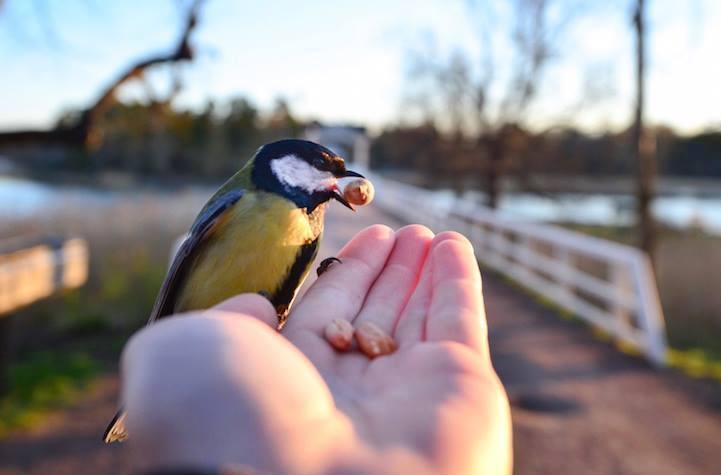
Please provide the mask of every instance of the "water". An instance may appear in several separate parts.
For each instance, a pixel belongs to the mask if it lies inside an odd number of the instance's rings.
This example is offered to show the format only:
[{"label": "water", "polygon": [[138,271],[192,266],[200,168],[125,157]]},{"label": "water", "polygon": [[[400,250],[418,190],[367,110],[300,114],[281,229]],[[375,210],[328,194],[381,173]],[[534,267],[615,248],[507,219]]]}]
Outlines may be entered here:
[{"label": "water", "polygon": [[42,207],[51,199],[52,193],[46,186],[32,182],[6,177],[0,177],[0,217],[9,216],[23,216],[29,214]]},{"label": "water", "polygon": [[0,176],[0,218],[20,218],[30,216],[53,207],[69,207],[87,205],[102,205],[111,203],[118,198],[119,193],[106,191],[96,190],[90,188],[74,186],[54,186],[13,177]]},{"label": "water", "polygon": [[[500,209],[510,215],[521,219],[544,222],[557,221],[596,225],[628,225],[634,221],[634,200],[627,195],[585,194],[561,194],[545,197],[532,194],[514,193],[503,195],[500,204]],[[53,206],[101,205],[113,202],[121,197],[129,197],[131,193],[112,192],[80,187],[60,187],[14,178],[0,176],[0,218],[29,216]],[[664,223],[681,228],[693,226],[721,236],[721,189],[718,195],[699,197],[687,194],[661,196],[654,203],[653,211],[657,218]],[[477,193],[469,193],[467,198],[479,201],[483,198]],[[439,195],[451,196],[450,192],[439,192]]]},{"label": "water", "polygon": [[[548,196],[526,193],[507,193],[502,196],[498,208],[505,214],[522,220],[544,222],[565,222],[592,225],[611,225],[626,226],[635,222],[635,198],[629,195],[606,194],[559,193]],[[701,229],[713,234],[721,235],[721,186],[717,195],[696,196],[689,193],[659,196],[654,202],[653,213],[659,221],[672,227]],[[455,199],[453,191],[436,191],[438,201],[449,202]],[[478,192],[468,192],[462,197],[473,202],[484,203],[484,196]]]},{"label": "water", "polygon": [[[502,198],[501,209],[510,214],[529,220],[571,222],[580,224],[601,225],[629,225],[635,221],[635,203],[633,197],[626,195],[603,195],[563,194],[555,198],[547,198],[531,195],[519,194]],[[698,197],[687,195],[670,195],[658,197],[652,207],[653,213],[660,222],[678,228],[696,227],[715,234],[721,234],[721,195],[714,197]]]},{"label": "water", "polygon": [[[635,221],[635,198],[629,195],[595,194],[563,193],[547,197],[534,194],[514,193],[503,196],[500,202],[500,210],[508,214],[526,220],[546,222],[568,222],[592,225],[629,225]],[[721,235],[721,189],[718,195],[697,196],[686,194],[657,196],[652,208],[654,216],[662,223],[679,228],[699,228],[711,233]],[[478,200],[478,196],[473,197]]]}]

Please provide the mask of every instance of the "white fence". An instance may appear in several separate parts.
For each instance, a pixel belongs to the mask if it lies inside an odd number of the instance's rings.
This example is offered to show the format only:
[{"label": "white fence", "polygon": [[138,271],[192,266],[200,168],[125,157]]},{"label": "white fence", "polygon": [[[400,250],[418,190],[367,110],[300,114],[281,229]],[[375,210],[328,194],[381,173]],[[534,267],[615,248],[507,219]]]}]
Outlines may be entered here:
[{"label": "white fence", "polygon": [[521,222],[461,199],[452,200],[444,199],[436,193],[372,175],[371,179],[377,190],[375,202],[379,207],[407,221],[425,224],[435,230],[450,229],[464,234],[472,241],[479,261],[549,299],[581,318],[606,331],[619,340],[640,350],[656,365],[666,364],[666,345],[664,321],[653,272],[646,255],[635,248],[577,233],[553,226]]},{"label": "white fence", "polygon": [[86,242],[82,239],[74,238],[67,240],[55,240],[24,246],[18,246],[19,243],[0,243],[3,247],[8,246],[12,249],[8,251],[0,251],[0,316],[36,301],[49,296],[61,289],[78,287],[86,281],[88,270],[88,251]]}]

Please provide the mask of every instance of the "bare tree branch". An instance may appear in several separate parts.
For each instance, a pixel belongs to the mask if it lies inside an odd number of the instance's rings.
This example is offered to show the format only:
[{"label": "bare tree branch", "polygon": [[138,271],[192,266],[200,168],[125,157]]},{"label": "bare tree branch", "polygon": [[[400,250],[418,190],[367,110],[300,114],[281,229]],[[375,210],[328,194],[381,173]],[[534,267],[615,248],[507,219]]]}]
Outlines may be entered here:
[{"label": "bare tree branch", "polygon": [[[475,64],[466,56],[455,53],[445,62],[432,57],[423,59],[418,72],[435,78],[435,88],[430,95],[443,98],[444,116],[450,119],[453,129],[461,128],[472,137],[479,151],[479,159],[483,160],[488,204],[492,207],[496,206],[500,189],[500,179],[509,166],[509,158],[518,153],[519,129],[526,121],[527,111],[538,95],[542,77],[555,54],[554,45],[569,22],[571,15],[551,15],[551,7],[559,4],[561,0],[514,0],[505,15],[511,23],[500,21],[491,4],[480,0],[466,0],[478,34],[481,59]],[[511,44],[510,54],[492,42],[501,40],[504,35]],[[505,25],[510,25],[510,30],[504,31]],[[501,61],[500,50],[504,55]]]},{"label": "bare tree branch", "polygon": [[[0,145],[28,144],[45,143],[77,146],[81,146],[92,149],[100,145],[102,138],[97,127],[98,122],[107,111],[115,102],[116,94],[120,87],[134,79],[140,79],[148,69],[166,64],[177,64],[190,61],[194,58],[194,51],[190,42],[191,36],[197,25],[199,12],[204,0],[194,0],[187,12],[181,35],[176,45],[169,53],[152,56],[134,63],[126,69],[104,89],[92,105],[83,111],[77,124],[69,128],[46,131],[39,131],[29,130],[0,132]],[[171,100],[177,93],[180,82],[176,80],[170,95]]]}]

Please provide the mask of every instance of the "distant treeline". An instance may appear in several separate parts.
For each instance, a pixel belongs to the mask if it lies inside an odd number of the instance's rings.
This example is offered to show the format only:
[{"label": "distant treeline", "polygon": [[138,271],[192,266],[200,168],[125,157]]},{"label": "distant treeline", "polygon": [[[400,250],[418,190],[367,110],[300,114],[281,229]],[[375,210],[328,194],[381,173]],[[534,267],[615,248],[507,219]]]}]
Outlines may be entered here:
[{"label": "distant treeline", "polygon": [[[244,96],[225,102],[208,102],[202,110],[177,109],[166,103],[116,103],[99,122],[96,147],[79,150],[44,144],[24,143],[21,147],[1,148],[0,153],[9,156],[27,169],[51,172],[55,170],[82,172],[119,171],[144,177],[177,176],[218,179],[233,173],[263,144],[281,138],[299,136],[309,123],[296,117],[286,101],[279,99],[271,109],[264,111]],[[515,126],[505,126],[495,132],[503,135],[507,150],[502,165],[504,176],[542,175],[609,176],[634,174],[634,165],[629,158],[629,132],[589,135],[573,129],[556,129],[543,133],[532,133]],[[396,126],[385,129],[375,138],[371,153],[373,166],[378,168],[408,170],[436,181],[456,182],[460,179],[481,182],[488,160],[485,154],[489,148],[481,146],[480,138],[473,140],[457,135],[444,134],[433,125]],[[650,131],[658,159],[659,172],[664,175],[705,178],[721,178],[721,131],[708,132],[688,137],[676,135],[670,128],[658,127]],[[79,120],[79,112],[67,112],[58,121],[54,130],[66,130]]]},{"label": "distant treeline", "polygon": [[191,175],[207,177],[222,177],[234,173],[262,144],[284,137],[299,135],[304,126],[294,117],[285,101],[279,99],[270,112],[263,113],[250,100],[240,97],[223,104],[208,102],[202,111],[177,110],[167,106],[156,107],[137,104],[117,106],[103,122],[102,126],[105,136],[101,147],[90,156],[95,165],[104,169],[113,169],[148,174],[169,173],[177,175]]},{"label": "distant treeline", "polygon": [[[514,127],[507,127],[511,152],[504,163],[504,173],[508,175],[540,175],[611,176],[628,175],[635,172],[634,164],[629,157],[630,138],[628,131],[595,135],[589,135],[573,129],[559,129],[540,134],[536,134]],[[373,165],[380,168],[409,170],[413,169],[429,177],[451,179],[455,177],[481,176],[486,166],[485,148],[478,143],[461,137],[450,137],[441,133],[432,125],[388,128],[375,140],[372,152]],[[721,131],[707,132],[692,136],[678,136],[670,128],[658,127],[649,131],[651,148],[655,150],[658,161],[658,170],[661,175],[700,178],[721,178]]]},{"label": "distant treeline", "polygon": [[[87,172],[117,171],[145,177],[180,176],[217,179],[233,174],[262,144],[282,138],[298,136],[306,125],[295,118],[286,102],[280,98],[269,111],[262,111],[248,99],[241,97],[222,103],[208,102],[201,111],[177,109],[167,104],[116,103],[98,123],[97,146],[86,149],[74,149],[70,147],[44,144],[24,143],[20,146],[0,148],[0,154],[5,154],[26,169],[43,173],[56,171]],[[78,111],[64,113],[55,126],[55,130],[68,130],[81,117]]]}]

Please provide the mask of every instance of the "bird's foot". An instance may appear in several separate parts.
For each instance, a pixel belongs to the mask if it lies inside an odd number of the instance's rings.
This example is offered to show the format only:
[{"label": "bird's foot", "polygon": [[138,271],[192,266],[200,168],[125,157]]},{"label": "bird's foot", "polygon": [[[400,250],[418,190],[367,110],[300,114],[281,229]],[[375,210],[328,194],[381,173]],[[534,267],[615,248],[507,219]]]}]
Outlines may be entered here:
[{"label": "bird's foot", "polygon": [[289,309],[287,306],[283,305],[283,306],[276,307],[277,314],[278,318],[278,322],[276,327],[277,331],[281,331],[285,325],[288,319]]},{"label": "bird's foot", "polygon": [[332,264],[336,262],[338,263],[342,263],[342,262],[339,258],[335,257],[330,257],[321,261],[316,271],[317,272],[317,276],[321,276],[324,273],[330,268]]}]

